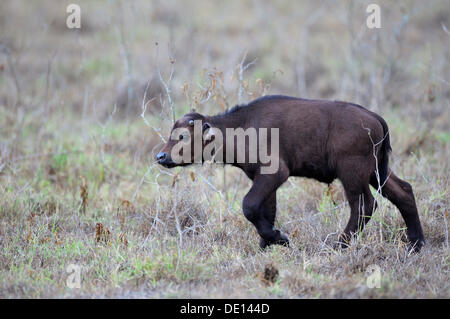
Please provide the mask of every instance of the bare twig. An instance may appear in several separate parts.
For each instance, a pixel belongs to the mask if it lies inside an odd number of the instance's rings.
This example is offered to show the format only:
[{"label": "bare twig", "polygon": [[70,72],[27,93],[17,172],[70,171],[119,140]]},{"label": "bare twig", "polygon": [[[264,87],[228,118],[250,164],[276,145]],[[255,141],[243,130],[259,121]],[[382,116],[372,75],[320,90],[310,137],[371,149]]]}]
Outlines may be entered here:
[{"label": "bare twig", "polygon": [[257,58],[250,62],[245,65],[244,64],[245,61],[247,57],[248,52],[246,51],[244,54],[242,59],[239,65],[239,83],[238,100],[239,104],[241,104],[243,100],[244,86],[244,75],[243,75],[245,71],[246,70],[252,65],[256,63]]},{"label": "bare twig", "polygon": [[[172,80],[174,72],[174,67],[173,67],[175,59],[171,59],[171,67],[169,76],[166,82],[165,80],[164,80],[159,67],[159,63],[157,66],[157,70],[160,81],[162,84],[165,90],[169,104],[172,114],[172,124],[176,123],[175,122],[175,113],[174,104],[173,100],[171,96],[170,84]],[[159,52],[157,47],[157,59],[158,57],[158,52]]]},{"label": "bare twig", "polygon": [[[363,123],[361,123],[363,128],[368,132],[368,135],[373,147],[373,156],[375,160],[375,174],[377,181],[378,188],[376,189],[377,194],[382,195],[382,189],[385,184],[388,180],[392,172],[391,169],[388,173],[388,175],[382,185],[381,182],[379,171],[377,152],[377,146],[382,144],[384,140],[385,140],[389,133],[389,131],[387,131],[383,137],[379,142],[375,143],[372,138],[370,128],[368,128],[364,127]],[[382,233],[383,229],[382,225],[384,218],[384,213],[380,218],[380,228],[379,226],[380,234],[380,240],[384,239],[383,238],[383,234]],[[374,213],[376,208],[378,206],[374,203],[372,210],[372,214]]]},{"label": "bare twig", "polygon": [[165,143],[166,143],[166,141],[164,137],[162,136],[161,132],[161,128],[156,128],[149,123],[145,116],[145,114],[148,104],[152,102],[155,98],[156,97],[154,97],[146,102],[146,99],[149,86],[150,82],[148,82],[147,85],[142,102],[142,111],[141,116],[143,119],[144,123],[158,134],[161,140]]},{"label": "bare twig", "polygon": [[447,28],[443,22],[441,22],[441,25],[444,32],[449,36],[450,36],[450,32]]}]

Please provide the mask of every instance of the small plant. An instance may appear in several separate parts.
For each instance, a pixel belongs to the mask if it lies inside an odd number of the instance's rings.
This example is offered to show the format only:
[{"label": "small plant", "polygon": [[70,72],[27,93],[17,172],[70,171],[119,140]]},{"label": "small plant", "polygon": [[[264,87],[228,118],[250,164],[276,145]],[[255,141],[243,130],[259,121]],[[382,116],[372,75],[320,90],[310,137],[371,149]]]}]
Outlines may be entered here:
[{"label": "small plant", "polygon": [[97,243],[103,243],[108,245],[109,247],[111,244],[110,238],[111,234],[110,230],[104,227],[102,223],[101,224],[100,222],[96,224],[95,229],[95,238]]},{"label": "small plant", "polygon": [[257,274],[257,278],[258,276],[262,282],[266,285],[272,285],[277,281],[279,274],[279,272],[277,268],[271,263],[266,265],[263,272]]},{"label": "small plant", "polygon": [[86,211],[88,203],[88,196],[87,183],[85,178],[81,176],[80,177],[81,181],[80,190],[81,203],[80,207],[80,211],[84,214],[86,213]]},{"label": "small plant", "polygon": [[128,242],[127,237],[125,233],[121,233],[119,237],[120,242],[126,246],[126,247],[128,246]]}]

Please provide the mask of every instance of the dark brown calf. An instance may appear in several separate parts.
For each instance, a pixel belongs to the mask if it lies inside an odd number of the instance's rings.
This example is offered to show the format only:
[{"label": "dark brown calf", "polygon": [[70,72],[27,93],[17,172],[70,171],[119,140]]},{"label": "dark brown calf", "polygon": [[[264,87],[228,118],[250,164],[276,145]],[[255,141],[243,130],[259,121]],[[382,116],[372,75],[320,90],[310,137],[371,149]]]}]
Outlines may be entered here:
[{"label": "dark brown calf", "polygon": [[[380,182],[383,196],[389,199],[400,211],[406,223],[410,246],[418,252],[424,243],[424,238],[411,185],[397,177],[388,167],[388,156],[391,149],[387,124],[380,116],[356,104],[336,101],[309,100],[283,96],[265,96],[221,114],[213,116],[206,116],[196,113],[189,113],[177,121],[172,130],[185,127],[194,137],[194,121],[201,121],[203,132],[213,128],[222,132],[225,138],[224,145],[228,143],[226,135],[226,128],[249,128],[279,128],[279,169],[273,174],[262,174],[261,168],[265,166],[258,156],[257,162],[251,163],[247,161],[241,164],[235,160],[226,161],[226,146],[216,151],[221,152],[226,163],[241,168],[254,183],[243,201],[243,212],[247,219],[254,224],[261,238],[260,248],[273,244],[289,244],[288,238],[284,233],[274,227],[276,212],[276,190],[291,176],[309,177],[328,184],[337,178],[342,182],[351,211],[350,219],[343,233],[339,239],[339,245],[345,248],[351,236],[356,235],[370,219],[376,207],[369,185],[378,188]],[[168,167],[187,165],[193,162],[193,151],[191,161],[174,163],[171,156],[172,148],[179,142],[177,137],[171,137],[157,156],[158,162],[162,165]],[[247,140],[243,149],[234,149],[234,152],[244,151],[249,159],[249,143]],[[203,149],[210,141],[201,137]],[[269,141],[268,149],[272,151],[272,146]]]}]

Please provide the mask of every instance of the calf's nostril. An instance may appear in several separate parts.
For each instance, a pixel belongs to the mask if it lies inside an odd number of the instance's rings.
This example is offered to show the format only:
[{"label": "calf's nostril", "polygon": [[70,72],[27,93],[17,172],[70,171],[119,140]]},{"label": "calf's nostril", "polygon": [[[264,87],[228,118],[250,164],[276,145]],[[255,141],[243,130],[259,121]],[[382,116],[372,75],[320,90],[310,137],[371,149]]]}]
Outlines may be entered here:
[{"label": "calf's nostril", "polygon": [[160,161],[164,161],[167,157],[167,153],[161,152],[157,154],[157,160]]}]

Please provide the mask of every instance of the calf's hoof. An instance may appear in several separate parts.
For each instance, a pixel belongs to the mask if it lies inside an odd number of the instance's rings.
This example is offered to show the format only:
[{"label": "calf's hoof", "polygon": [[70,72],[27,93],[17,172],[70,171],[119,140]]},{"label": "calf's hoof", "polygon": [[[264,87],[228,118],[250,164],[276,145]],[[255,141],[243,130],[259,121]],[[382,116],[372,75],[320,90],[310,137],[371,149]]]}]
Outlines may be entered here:
[{"label": "calf's hoof", "polygon": [[345,249],[349,247],[349,243],[348,236],[344,235],[341,235],[336,243],[334,243],[333,248],[334,250],[338,250]]},{"label": "calf's hoof", "polygon": [[277,230],[278,234],[277,238],[273,240],[267,240],[263,238],[260,239],[260,245],[259,243],[260,249],[264,250],[267,247],[274,244],[289,247],[289,240],[287,236],[284,232]]},{"label": "calf's hoof", "polygon": [[339,242],[341,241],[334,243],[333,246],[332,246],[334,250],[340,250],[345,249],[349,247],[349,244],[348,244],[344,242]]},{"label": "calf's hoof", "polygon": [[421,249],[425,243],[423,239],[417,239],[415,240],[411,240],[409,244],[408,245],[408,252],[419,253]]}]

